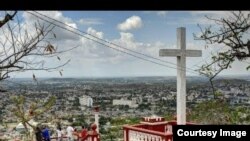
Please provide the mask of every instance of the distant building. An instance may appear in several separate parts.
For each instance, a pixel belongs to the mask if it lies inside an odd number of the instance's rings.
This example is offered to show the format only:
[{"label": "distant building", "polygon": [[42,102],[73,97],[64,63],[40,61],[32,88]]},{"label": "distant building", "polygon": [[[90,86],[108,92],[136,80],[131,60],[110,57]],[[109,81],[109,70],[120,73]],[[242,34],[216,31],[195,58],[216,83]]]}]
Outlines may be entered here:
[{"label": "distant building", "polygon": [[90,90],[91,88],[91,86],[89,85],[84,85],[83,88],[85,90]]},{"label": "distant building", "polygon": [[138,104],[136,104],[136,99],[129,100],[121,99],[118,100],[116,99],[113,100],[113,105],[127,105],[132,108],[134,108],[138,107]]},{"label": "distant building", "polygon": [[83,96],[79,98],[81,106],[83,106],[92,107],[93,105],[93,99],[89,96],[83,95],[85,96]]}]

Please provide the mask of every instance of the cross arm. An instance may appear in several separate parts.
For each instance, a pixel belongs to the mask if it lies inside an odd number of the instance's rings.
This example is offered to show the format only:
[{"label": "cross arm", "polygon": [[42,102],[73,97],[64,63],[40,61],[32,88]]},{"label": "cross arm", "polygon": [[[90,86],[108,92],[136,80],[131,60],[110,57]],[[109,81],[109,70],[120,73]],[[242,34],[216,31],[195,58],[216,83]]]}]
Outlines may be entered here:
[{"label": "cross arm", "polygon": [[183,50],[185,51],[178,49],[160,49],[159,54],[160,56],[165,57],[171,57],[182,56],[182,54],[184,54],[188,57],[201,57],[202,55],[202,51],[200,50]]}]

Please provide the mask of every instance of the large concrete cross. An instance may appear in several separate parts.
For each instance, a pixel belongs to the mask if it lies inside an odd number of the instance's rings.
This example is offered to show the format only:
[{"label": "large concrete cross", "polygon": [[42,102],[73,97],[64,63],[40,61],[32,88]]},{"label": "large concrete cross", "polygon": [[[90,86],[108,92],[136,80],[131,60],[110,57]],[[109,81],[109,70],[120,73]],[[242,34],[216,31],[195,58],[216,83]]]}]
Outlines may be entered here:
[{"label": "large concrete cross", "polygon": [[186,123],[186,57],[201,57],[202,53],[201,50],[186,50],[186,29],[183,27],[179,27],[181,28],[177,28],[177,49],[160,49],[159,54],[161,56],[169,57],[173,57],[173,56],[177,57],[177,124],[180,125],[185,125]]}]

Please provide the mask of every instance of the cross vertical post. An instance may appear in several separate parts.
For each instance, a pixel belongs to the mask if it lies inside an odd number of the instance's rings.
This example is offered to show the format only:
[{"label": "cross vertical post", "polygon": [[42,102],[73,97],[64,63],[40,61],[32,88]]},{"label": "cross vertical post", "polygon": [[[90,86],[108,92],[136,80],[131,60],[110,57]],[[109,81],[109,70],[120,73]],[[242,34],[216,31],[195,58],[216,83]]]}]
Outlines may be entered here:
[{"label": "cross vertical post", "polygon": [[177,56],[177,124],[186,124],[186,52],[185,54],[186,46],[186,33],[185,28],[181,27],[182,28],[177,28],[177,49],[180,49],[181,51],[181,52],[180,56]]},{"label": "cross vertical post", "polygon": [[185,125],[186,123],[186,57],[200,57],[202,54],[201,50],[186,50],[186,29],[183,27],[179,27],[181,28],[177,28],[177,49],[160,49],[159,54],[160,56],[164,56],[164,57],[168,56],[169,57],[173,57],[173,56],[177,57],[177,124],[180,125]]}]

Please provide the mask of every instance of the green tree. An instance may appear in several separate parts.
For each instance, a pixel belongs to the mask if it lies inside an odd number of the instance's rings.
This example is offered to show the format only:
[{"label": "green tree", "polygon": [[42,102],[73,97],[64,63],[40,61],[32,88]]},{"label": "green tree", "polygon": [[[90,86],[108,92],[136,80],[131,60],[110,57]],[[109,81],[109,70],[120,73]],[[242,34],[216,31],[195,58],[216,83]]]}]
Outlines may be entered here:
[{"label": "green tree", "polygon": [[187,117],[188,121],[190,121],[201,124],[242,124],[244,123],[249,124],[250,122],[250,115],[249,117],[250,112],[249,108],[242,106],[230,106],[230,105],[226,100],[222,99],[217,99],[215,100],[211,100],[203,102],[198,104],[193,108],[192,108],[190,113],[188,113]]},{"label": "green tree", "polygon": [[100,116],[99,122],[100,126],[102,126],[106,124],[106,123],[111,121],[111,118],[109,117]]},{"label": "green tree", "polygon": [[[24,126],[26,130],[28,130],[27,125],[31,126],[35,131],[35,127],[31,124],[29,122],[30,120],[35,118],[38,116],[42,115],[47,112],[52,108],[56,101],[56,99],[54,96],[50,97],[47,101],[41,102],[43,101],[35,101],[31,103],[29,103],[27,102],[25,97],[23,96],[15,96],[11,98],[14,106],[11,111],[12,111],[13,115],[17,117],[21,122]],[[29,109],[26,108],[26,105],[29,105]]]},{"label": "green tree", "polygon": [[[29,103],[27,102],[25,97],[23,96],[15,96],[11,98],[14,106],[11,111],[12,112],[14,116],[16,116],[26,129],[25,133],[26,135],[26,140],[32,140],[34,135],[30,135],[28,131],[28,126],[29,126],[34,129],[32,130],[35,131],[36,129],[36,127],[29,122],[30,120],[35,118],[46,113],[52,108],[55,103],[56,99],[54,96],[50,97],[47,101],[41,102],[43,101],[35,101],[31,103]],[[27,110],[26,105],[30,105],[27,107],[29,107]]]},{"label": "green tree", "polygon": [[72,119],[73,125],[74,126],[82,126],[82,125],[86,126],[87,125],[86,120],[84,115],[83,114],[75,117],[75,119],[74,123]]},{"label": "green tree", "polygon": [[77,96],[73,102],[73,106],[77,106],[76,107],[80,106],[80,101],[78,97]]}]

